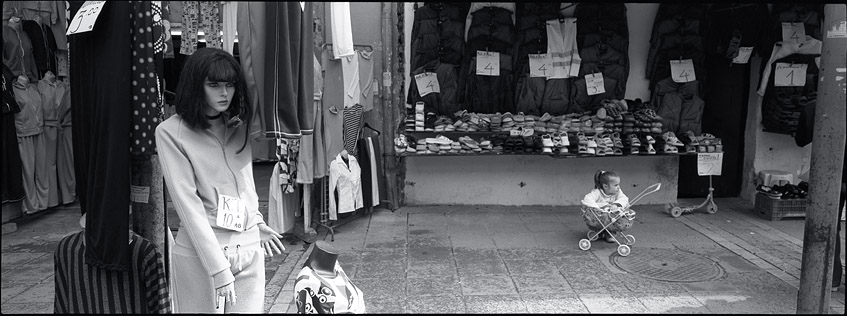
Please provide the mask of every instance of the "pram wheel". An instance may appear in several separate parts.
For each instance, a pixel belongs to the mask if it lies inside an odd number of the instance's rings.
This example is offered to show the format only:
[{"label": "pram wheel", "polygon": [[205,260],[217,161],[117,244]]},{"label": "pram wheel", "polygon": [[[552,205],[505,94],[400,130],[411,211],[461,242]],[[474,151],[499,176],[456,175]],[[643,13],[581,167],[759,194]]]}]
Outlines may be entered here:
[{"label": "pram wheel", "polygon": [[620,245],[617,250],[618,254],[625,257],[629,255],[631,250],[629,246],[625,245]]},{"label": "pram wheel", "polygon": [[627,245],[631,245],[634,244],[635,240],[635,237],[632,235],[624,235],[626,239],[627,243]]},{"label": "pram wheel", "polygon": [[590,241],[587,239],[581,239],[579,242],[579,248],[584,251],[590,249],[591,245]]},{"label": "pram wheel", "polygon": [[680,207],[676,206],[674,206],[670,211],[671,216],[675,218],[679,217],[682,213],[682,209]]},{"label": "pram wheel", "polygon": [[587,236],[589,241],[593,241],[597,240],[599,236],[599,232],[596,232],[592,230],[589,230],[587,234]]},{"label": "pram wheel", "polygon": [[712,203],[709,203],[709,204],[706,209],[706,210],[709,214],[713,214],[717,212],[718,209],[716,204]]}]

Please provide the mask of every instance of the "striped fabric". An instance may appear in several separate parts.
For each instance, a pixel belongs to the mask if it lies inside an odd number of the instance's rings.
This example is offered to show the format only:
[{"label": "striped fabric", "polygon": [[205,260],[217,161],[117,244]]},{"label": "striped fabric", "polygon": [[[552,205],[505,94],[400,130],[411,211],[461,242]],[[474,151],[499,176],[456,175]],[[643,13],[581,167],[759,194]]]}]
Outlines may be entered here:
[{"label": "striped fabric", "polygon": [[54,254],[55,284],[54,313],[58,314],[73,313],[121,313],[156,314],[171,313],[171,306],[163,260],[155,245],[135,233],[130,232],[130,245],[132,270],[123,272],[101,269],[85,263],[84,230],[62,238]]},{"label": "striped fabric", "polygon": [[352,106],[348,107],[343,110],[344,142],[344,147],[350,155],[352,155],[358,159],[356,147],[357,142],[360,136],[360,132],[364,123],[363,118],[363,106],[357,103]]}]

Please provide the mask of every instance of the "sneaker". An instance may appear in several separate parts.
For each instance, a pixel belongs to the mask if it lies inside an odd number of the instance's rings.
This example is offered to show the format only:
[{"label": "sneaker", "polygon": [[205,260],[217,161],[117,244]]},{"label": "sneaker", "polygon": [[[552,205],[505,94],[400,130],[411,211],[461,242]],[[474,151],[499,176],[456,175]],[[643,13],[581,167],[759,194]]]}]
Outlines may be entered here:
[{"label": "sneaker", "polygon": [[554,146],[553,140],[551,135],[549,134],[543,134],[541,137],[543,147],[548,148],[550,148]]},{"label": "sneaker", "polygon": [[615,241],[613,237],[611,235],[607,234],[606,236],[605,234],[605,241],[608,243],[615,243]]}]

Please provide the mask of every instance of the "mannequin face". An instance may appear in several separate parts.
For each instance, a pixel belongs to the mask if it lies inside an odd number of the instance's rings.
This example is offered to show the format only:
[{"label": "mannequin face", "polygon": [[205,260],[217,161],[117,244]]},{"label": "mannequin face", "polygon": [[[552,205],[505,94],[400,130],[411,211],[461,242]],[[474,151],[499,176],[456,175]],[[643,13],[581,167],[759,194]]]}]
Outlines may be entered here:
[{"label": "mannequin face", "polygon": [[207,106],[204,111],[205,115],[212,116],[217,115],[224,111],[228,110],[235,91],[235,85],[231,82],[212,82],[207,79],[204,83],[204,89]]}]

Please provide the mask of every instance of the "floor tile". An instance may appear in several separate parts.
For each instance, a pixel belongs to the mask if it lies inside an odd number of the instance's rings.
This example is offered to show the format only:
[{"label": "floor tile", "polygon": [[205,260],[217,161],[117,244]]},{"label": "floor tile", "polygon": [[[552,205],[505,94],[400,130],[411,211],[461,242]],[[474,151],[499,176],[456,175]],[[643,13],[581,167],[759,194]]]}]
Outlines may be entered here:
[{"label": "floor tile", "polygon": [[537,294],[543,296],[549,295],[554,293],[565,294],[575,293],[574,291],[565,278],[557,274],[545,276],[531,275],[511,275],[512,278],[516,285],[517,289],[520,294]]},{"label": "floor tile", "polygon": [[408,254],[410,261],[452,261],[453,257],[452,248],[448,247],[429,247],[425,248],[408,248]]},{"label": "floor tile", "polygon": [[495,260],[499,260],[500,256],[497,249],[478,249],[466,247],[454,247],[453,250],[455,259],[458,261],[472,261]]},{"label": "floor tile", "polygon": [[457,261],[458,270],[459,276],[488,275],[508,274],[508,270],[502,260],[480,260],[478,261]]},{"label": "floor tile", "polygon": [[624,313],[628,314],[639,313],[646,313],[647,309],[635,296],[597,294],[579,294],[580,298],[587,308],[590,313]]},{"label": "floor tile", "polygon": [[462,293],[461,286],[459,282],[459,278],[455,276],[438,276],[436,277],[410,277],[406,279],[406,293],[408,297],[430,296],[445,295],[461,295]]},{"label": "floor tile", "polygon": [[464,276],[460,275],[460,282],[463,295],[498,295],[517,294],[517,289],[512,279],[507,275],[496,275],[474,276]]},{"label": "floor tile", "polygon": [[392,298],[405,297],[406,282],[405,278],[358,278],[356,279],[351,279],[351,282],[361,289],[365,298]]},{"label": "floor tile", "polygon": [[523,301],[527,308],[528,313],[539,314],[548,314],[552,313],[559,314],[571,313],[580,314],[587,314],[588,310],[576,294],[571,294],[546,293],[542,294],[521,294],[522,301]]},{"label": "floor tile", "polygon": [[426,237],[414,236],[410,236],[408,239],[408,248],[428,248],[447,247],[451,247],[451,242],[448,236],[430,236]]},{"label": "floor tile", "polygon": [[488,314],[495,313],[527,313],[527,307],[518,295],[466,295],[464,298],[468,313]]},{"label": "floor tile", "polygon": [[422,296],[409,296],[415,298],[407,300],[406,313],[421,314],[462,314],[467,313],[462,295],[452,295]]},{"label": "floor tile", "polygon": [[510,274],[515,275],[559,275],[559,270],[555,265],[545,260],[504,260]]},{"label": "floor tile", "polygon": [[422,277],[432,277],[453,276],[457,276],[457,268],[453,260],[443,260],[441,261],[409,261],[407,269],[407,275],[409,278]]},{"label": "floor tile", "polygon": [[684,293],[670,294],[643,294],[633,291],[637,298],[647,309],[647,313],[666,314],[670,313],[675,314],[690,314],[694,313],[696,314],[711,313],[708,308],[693,296]]},{"label": "floor tile", "polygon": [[356,278],[405,278],[406,274],[406,260],[401,258],[399,259],[367,262],[358,266],[356,273]]}]

